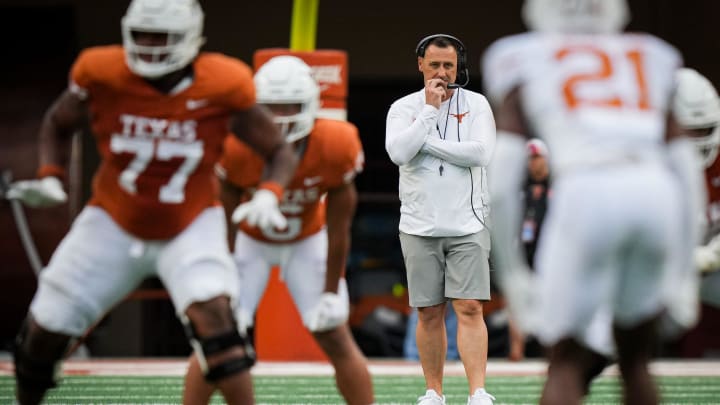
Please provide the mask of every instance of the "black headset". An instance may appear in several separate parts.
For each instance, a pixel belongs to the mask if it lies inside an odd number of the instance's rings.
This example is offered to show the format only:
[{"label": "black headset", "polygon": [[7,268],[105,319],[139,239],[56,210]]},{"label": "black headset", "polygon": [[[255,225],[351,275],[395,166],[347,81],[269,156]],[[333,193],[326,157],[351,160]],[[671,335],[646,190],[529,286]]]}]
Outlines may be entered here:
[{"label": "black headset", "polygon": [[433,34],[435,35],[430,35],[420,40],[416,47],[415,54],[419,57],[424,57],[426,49],[430,41],[436,38],[443,38],[451,42],[456,49],[458,62],[458,71],[456,83],[452,83],[448,84],[448,88],[454,88],[465,87],[469,82],[469,73],[467,65],[467,55],[465,46],[459,39],[451,35],[445,34]]}]

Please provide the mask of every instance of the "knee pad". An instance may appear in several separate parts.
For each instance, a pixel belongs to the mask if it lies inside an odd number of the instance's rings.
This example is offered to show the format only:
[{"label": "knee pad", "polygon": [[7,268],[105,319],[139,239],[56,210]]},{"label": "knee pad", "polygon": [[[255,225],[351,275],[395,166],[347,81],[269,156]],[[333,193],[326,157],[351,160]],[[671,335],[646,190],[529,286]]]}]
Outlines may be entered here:
[{"label": "knee pad", "polygon": [[[205,378],[209,382],[214,383],[227,377],[247,370],[253,366],[256,362],[254,349],[250,343],[244,338],[243,338],[235,327],[230,331],[213,336],[205,337],[198,336],[190,320],[184,317],[183,321],[190,343],[193,348]],[[231,357],[219,364],[209,367],[207,363],[207,357],[236,347],[242,347],[244,350],[244,355]]]},{"label": "knee pad", "polygon": [[51,388],[55,388],[59,380],[61,360],[62,355],[56,359],[42,359],[29,352],[23,347],[28,333],[27,321],[25,321],[15,341],[13,349],[13,357],[17,384],[23,389],[30,391],[38,391],[43,392]]}]

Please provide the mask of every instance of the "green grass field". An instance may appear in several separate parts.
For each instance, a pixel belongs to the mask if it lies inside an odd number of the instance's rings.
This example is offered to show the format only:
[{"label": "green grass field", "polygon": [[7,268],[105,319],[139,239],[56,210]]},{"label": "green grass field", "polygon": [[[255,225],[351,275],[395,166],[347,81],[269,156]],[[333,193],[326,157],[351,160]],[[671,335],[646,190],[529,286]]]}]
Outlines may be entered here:
[{"label": "green grass field", "polygon": [[[48,395],[46,404],[179,404],[181,399],[182,383],[181,377],[129,376],[70,376],[64,378],[63,384]],[[255,398],[258,404],[338,404],[342,402],[335,389],[332,376],[255,376]],[[720,404],[720,377],[659,377],[663,404]],[[487,388],[497,399],[495,404],[537,404],[544,377],[532,376],[488,377]],[[418,376],[374,376],[375,393],[378,404],[413,404],[418,396],[425,390],[422,378]],[[601,377],[593,384],[591,394],[585,404],[620,404],[620,395],[616,377]],[[465,404],[467,396],[467,386],[463,377],[452,376],[445,379],[445,393],[448,404]],[[14,378],[0,375],[0,404],[12,404]],[[223,404],[222,400],[216,396],[213,400],[213,404]]]}]

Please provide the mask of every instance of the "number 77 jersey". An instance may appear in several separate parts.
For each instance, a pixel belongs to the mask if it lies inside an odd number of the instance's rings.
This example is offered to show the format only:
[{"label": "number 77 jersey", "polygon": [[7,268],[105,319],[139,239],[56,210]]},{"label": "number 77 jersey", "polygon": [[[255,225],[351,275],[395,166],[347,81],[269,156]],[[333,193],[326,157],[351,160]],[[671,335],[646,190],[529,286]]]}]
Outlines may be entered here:
[{"label": "number 77 jersey", "polygon": [[500,39],[489,48],[484,57],[483,66],[485,89],[492,101],[498,106],[512,90],[519,89],[524,115],[533,134],[545,139],[553,153],[553,169],[559,172],[580,166],[596,165],[627,158],[629,151],[634,156],[657,149],[647,145],[659,145],[665,132],[666,118],[674,88],[674,74],[683,62],[680,55],[672,46],[649,34],[566,35],[533,33],[531,32]]},{"label": "number 77 jersey", "polygon": [[123,230],[141,239],[168,239],[180,233],[204,209],[218,204],[218,188],[212,169],[220,157],[230,115],[237,111],[248,109],[255,104],[255,93],[250,67],[238,60],[215,53],[201,53],[193,63],[193,81],[182,82],[168,94],[160,92],[140,77],[131,73],[126,65],[122,48],[118,46],[88,48],[81,53],[72,68],[70,91],[87,100],[91,115],[91,127],[102,160],[93,180],[93,194],[89,204],[103,207]]}]

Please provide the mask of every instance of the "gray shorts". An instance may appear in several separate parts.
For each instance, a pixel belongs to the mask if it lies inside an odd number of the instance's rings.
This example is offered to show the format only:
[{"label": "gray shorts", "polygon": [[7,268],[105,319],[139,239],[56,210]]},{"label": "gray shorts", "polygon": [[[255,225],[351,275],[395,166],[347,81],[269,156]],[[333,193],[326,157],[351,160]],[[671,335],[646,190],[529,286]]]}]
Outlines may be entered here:
[{"label": "gray shorts", "polygon": [[445,302],[449,299],[467,299],[490,300],[489,254],[490,248],[490,236],[486,228],[477,233],[458,237],[428,237],[411,235],[400,232],[400,240],[406,268],[408,281],[409,302],[411,307],[427,307]]}]

